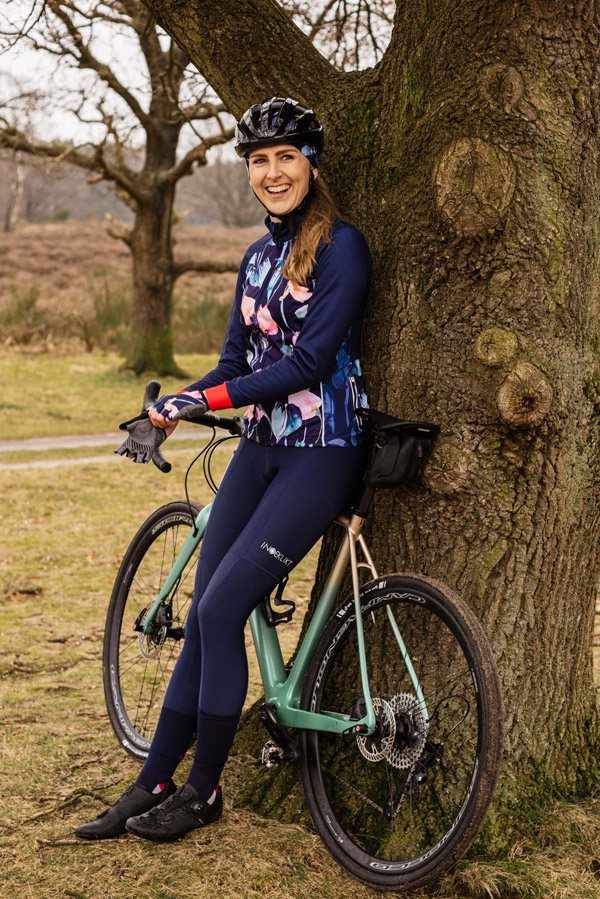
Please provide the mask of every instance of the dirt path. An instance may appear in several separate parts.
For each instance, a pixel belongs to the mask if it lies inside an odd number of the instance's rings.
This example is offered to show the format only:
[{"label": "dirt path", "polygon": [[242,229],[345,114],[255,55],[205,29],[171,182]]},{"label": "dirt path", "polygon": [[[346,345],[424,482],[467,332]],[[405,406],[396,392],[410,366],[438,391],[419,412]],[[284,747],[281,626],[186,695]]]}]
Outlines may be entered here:
[{"label": "dirt path", "polygon": [[[107,432],[102,434],[90,435],[47,437],[0,441],[0,453],[17,452],[40,452],[57,449],[71,449],[83,447],[117,447],[120,436],[118,432]],[[111,452],[107,452],[102,455],[92,455],[84,457],[57,459],[32,459],[21,462],[0,463],[0,470],[16,470],[32,468],[51,468],[63,466],[75,466],[93,463],[106,462],[114,462],[120,459]],[[188,430],[174,433],[169,439],[170,446],[174,441],[190,440],[196,437],[200,440],[211,435],[211,429],[201,427],[195,430],[193,434]],[[170,449],[170,455],[179,454],[191,451],[188,449]]]}]

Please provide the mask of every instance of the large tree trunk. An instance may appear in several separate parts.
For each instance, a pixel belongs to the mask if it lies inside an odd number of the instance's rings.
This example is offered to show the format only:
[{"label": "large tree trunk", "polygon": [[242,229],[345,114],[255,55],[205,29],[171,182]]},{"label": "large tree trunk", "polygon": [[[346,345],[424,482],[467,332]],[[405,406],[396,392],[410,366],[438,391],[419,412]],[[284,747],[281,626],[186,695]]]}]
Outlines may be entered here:
[{"label": "large tree trunk", "polygon": [[138,208],[131,236],[131,245],[133,268],[133,293],[131,345],[125,365],[137,374],[150,371],[163,375],[180,373],[173,356],[173,340],[171,327],[173,287],[171,226],[172,210],[172,189],[171,196]]},{"label": "large tree trunk", "polygon": [[[552,795],[570,796],[598,787],[600,748],[591,651],[595,593],[599,578],[600,309],[598,263],[600,247],[598,169],[598,4],[531,0],[517,4],[452,0],[398,2],[393,41],[377,69],[345,76],[332,72],[303,90],[303,46],[291,29],[283,48],[257,33],[251,41],[239,41],[226,10],[202,0],[185,4],[159,0],[149,3],[165,27],[182,42],[202,72],[235,110],[269,93],[269,70],[287,79],[287,92],[314,105],[329,126],[325,172],[345,213],[366,233],[375,259],[363,354],[371,405],[399,416],[433,420],[443,428],[422,487],[379,494],[368,522],[368,535],[380,571],[418,570],[447,582],[469,602],[484,624],[500,669],[506,713],[506,753],[496,807],[496,835],[509,835],[514,809],[520,818]],[[293,775],[281,772],[271,793],[254,784],[248,793],[260,810],[284,810]],[[214,34],[214,46],[196,46],[186,37],[199,15]],[[221,62],[227,55],[238,73],[252,59],[253,82],[243,90]],[[332,559],[333,539],[325,539],[317,582]],[[274,5],[266,0],[260,5],[266,18]]]},{"label": "large tree trunk", "polygon": [[137,201],[134,226],[131,233],[130,244],[133,266],[133,295],[131,344],[125,366],[139,375],[147,371],[163,375],[182,375],[173,356],[173,338],[171,326],[174,279],[173,264],[172,219],[175,185],[161,181],[161,174],[175,165],[179,129],[167,129],[159,123],[148,137],[145,165],[139,177],[145,189],[143,195],[146,199]]}]

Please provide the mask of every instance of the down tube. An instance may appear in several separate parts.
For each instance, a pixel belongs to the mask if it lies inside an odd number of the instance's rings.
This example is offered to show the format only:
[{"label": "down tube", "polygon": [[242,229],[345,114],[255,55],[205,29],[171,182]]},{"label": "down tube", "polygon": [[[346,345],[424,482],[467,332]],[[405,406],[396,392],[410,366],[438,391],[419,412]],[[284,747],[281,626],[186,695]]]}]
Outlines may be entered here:
[{"label": "down tube", "polygon": [[162,601],[169,595],[176,584],[182,572],[198,545],[204,534],[212,505],[212,502],[202,508],[195,521],[195,525],[186,539],[178,556],[165,582],[144,621],[143,630],[144,634],[148,634],[155,616]]}]

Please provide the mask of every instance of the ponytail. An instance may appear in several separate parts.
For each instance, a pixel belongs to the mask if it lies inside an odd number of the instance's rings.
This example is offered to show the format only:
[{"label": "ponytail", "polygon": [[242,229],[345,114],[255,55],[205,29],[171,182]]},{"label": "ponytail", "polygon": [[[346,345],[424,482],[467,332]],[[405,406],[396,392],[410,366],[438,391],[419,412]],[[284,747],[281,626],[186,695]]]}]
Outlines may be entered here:
[{"label": "ponytail", "polygon": [[315,265],[317,248],[321,242],[331,243],[333,225],[340,217],[339,211],[331,194],[320,174],[313,183],[313,197],[300,225],[291,250],[283,269],[283,276],[294,285],[306,287]]}]

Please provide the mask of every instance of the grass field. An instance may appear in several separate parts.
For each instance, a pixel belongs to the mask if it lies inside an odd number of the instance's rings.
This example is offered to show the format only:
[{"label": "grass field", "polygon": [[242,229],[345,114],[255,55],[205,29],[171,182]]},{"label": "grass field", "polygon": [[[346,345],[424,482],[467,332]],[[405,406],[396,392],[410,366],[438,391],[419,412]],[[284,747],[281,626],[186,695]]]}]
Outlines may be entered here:
[{"label": "grass field", "polygon": [[[136,775],[140,765],[124,754],[112,734],[104,706],[101,666],[103,627],[113,579],[124,550],[141,522],[158,505],[182,495],[183,474],[198,442],[190,425],[188,440],[164,447],[174,466],[170,476],[112,457],[112,447],[0,453],[0,465],[53,459],[75,463],[54,468],[0,469],[0,493],[3,497],[0,578],[0,899],[214,899],[373,899],[380,894],[358,883],[336,867],[311,829],[267,820],[235,805],[236,789],[258,760],[233,754],[223,776],[226,810],[222,821],[171,846],[151,845],[128,836],[96,845],[76,841],[72,829],[114,800]],[[143,383],[118,371],[117,355],[20,353],[9,347],[0,357],[3,397],[0,440],[112,431],[119,442],[116,422],[138,410]],[[433,888],[410,895],[438,899],[600,899],[600,799],[578,803],[557,803],[515,844],[509,858],[495,859],[473,854]],[[300,604],[294,623],[285,629],[284,646],[292,652],[309,592],[317,554],[315,550],[296,571],[289,592]],[[211,357],[187,356],[179,361],[198,376],[212,363]],[[198,471],[191,476],[191,495],[202,503],[211,499]],[[256,666],[251,669],[249,703],[261,693]],[[217,475],[224,470],[230,451],[224,447],[217,455]],[[190,762],[183,762],[177,780],[182,781]],[[85,462],[89,456],[103,456],[107,461]]]}]

